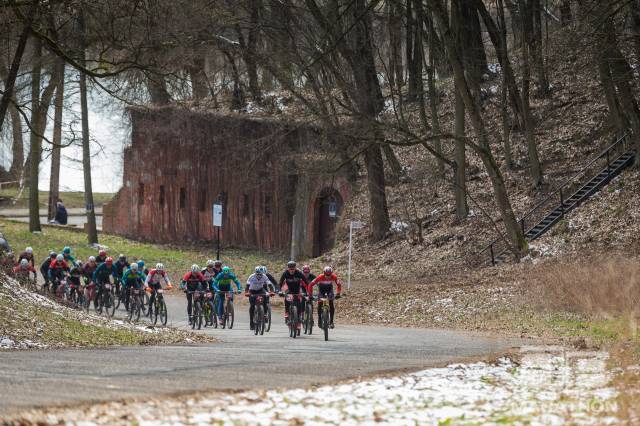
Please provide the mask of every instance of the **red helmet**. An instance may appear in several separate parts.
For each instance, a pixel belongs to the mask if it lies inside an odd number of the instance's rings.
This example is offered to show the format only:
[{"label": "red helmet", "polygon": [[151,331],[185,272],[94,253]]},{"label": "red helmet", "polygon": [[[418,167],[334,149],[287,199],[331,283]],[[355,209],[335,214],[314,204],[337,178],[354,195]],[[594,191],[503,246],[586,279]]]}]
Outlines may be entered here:
[{"label": "red helmet", "polygon": [[310,266],[308,265],[304,265],[302,269],[303,273],[310,273]]},{"label": "red helmet", "polygon": [[112,257],[108,257],[107,259],[106,257],[105,263],[107,264],[111,264],[113,263],[113,259]]},{"label": "red helmet", "polygon": [[98,254],[99,256],[103,257],[107,255],[107,252],[104,250],[100,250]]}]

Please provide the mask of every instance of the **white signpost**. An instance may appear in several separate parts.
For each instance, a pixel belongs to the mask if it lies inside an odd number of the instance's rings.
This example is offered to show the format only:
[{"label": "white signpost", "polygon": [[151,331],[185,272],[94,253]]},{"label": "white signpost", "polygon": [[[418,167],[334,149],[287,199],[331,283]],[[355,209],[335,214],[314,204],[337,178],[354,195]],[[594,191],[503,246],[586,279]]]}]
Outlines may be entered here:
[{"label": "white signpost", "polygon": [[348,280],[347,287],[350,291],[351,285],[351,276],[352,254],[352,238],[353,230],[362,228],[364,225],[364,223],[359,221],[350,221],[349,241],[349,245],[348,264]]},{"label": "white signpost", "polygon": [[220,229],[222,226],[222,208],[223,208],[222,204],[213,204],[213,226],[217,228],[217,260],[221,259],[220,258]]}]

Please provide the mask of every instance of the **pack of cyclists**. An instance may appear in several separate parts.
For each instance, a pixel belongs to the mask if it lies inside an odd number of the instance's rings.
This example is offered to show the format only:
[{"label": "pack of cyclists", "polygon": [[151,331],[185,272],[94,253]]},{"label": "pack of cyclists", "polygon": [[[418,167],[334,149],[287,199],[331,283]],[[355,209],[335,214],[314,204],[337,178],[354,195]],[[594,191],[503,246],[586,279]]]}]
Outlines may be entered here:
[{"label": "pack of cyclists", "polygon": [[[114,293],[128,309],[132,289],[143,290],[148,293],[146,315],[152,317],[154,304],[159,289],[173,289],[169,275],[162,263],[157,263],[153,269],[146,269],[144,260],[129,262],[123,253],[115,260],[103,249],[99,250],[96,256],[90,256],[84,264],[75,258],[70,247],[65,247],[58,253],[52,250],[39,266],[44,288],[48,289],[55,295],[60,295],[63,283],[90,292],[94,306],[98,305],[107,284],[112,284]],[[330,328],[334,328],[335,298],[341,296],[342,284],[329,265],[317,276],[312,273],[310,267],[305,264],[300,270],[295,261],[289,261],[277,282],[262,264],[257,266],[244,284],[244,295],[249,301],[250,330],[254,329],[253,320],[257,297],[262,296],[265,313],[276,293],[285,298],[284,321],[289,322],[290,304],[296,304],[298,315],[303,316],[306,303],[313,303],[313,288],[317,286],[318,296],[328,300],[330,311]],[[215,293],[215,313],[221,325],[223,321],[224,295],[239,295],[242,291],[242,284],[229,266],[224,266],[221,260],[208,260],[203,270],[195,263],[181,278],[179,288],[186,294],[188,323],[193,322],[193,300],[195,291]],[[17,278],[37,280],[36,262],[32,248],[28,247],[16,258],[11,251],[0,257],[0,270]],[[320,314],[318,310],[318,321],[320,324]]]}]

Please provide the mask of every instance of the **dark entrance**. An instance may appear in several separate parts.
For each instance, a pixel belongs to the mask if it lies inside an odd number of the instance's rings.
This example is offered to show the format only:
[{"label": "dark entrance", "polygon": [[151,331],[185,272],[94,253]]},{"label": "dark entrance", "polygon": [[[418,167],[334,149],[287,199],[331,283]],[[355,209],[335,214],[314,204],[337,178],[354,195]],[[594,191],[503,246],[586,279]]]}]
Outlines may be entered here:
[{"label": "dark entrance", "polygon": [[315,215],[315,223],[313,256],[317,257],[333,248],[335,241],[335,233],[337,220],[342,211],[343,205],[343,200],[339,192],[333,189],[328,189],[322,191],[315,201],[314,209]]}]

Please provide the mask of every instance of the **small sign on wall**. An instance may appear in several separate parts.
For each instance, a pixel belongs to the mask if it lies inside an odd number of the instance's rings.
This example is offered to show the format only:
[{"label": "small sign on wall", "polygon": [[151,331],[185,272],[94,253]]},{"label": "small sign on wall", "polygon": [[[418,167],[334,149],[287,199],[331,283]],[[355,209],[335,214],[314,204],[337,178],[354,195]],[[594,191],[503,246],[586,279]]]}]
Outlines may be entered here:
[{"label": "small sign on wall", "polygon": [[222,225],[222,205],[220,204],[214,204],[213,207],[213,226],[216,227],[221,227]]}]

